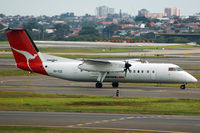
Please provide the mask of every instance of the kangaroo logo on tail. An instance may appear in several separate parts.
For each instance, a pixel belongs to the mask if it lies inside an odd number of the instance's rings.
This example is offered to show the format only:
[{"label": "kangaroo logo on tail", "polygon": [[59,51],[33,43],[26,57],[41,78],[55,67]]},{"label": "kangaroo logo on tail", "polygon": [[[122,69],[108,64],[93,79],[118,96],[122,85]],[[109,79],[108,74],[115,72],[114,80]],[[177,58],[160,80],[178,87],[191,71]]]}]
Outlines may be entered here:
[{"label": "kangaroo logo on tail", "polygon": [[29,60],[35,59],[38,55],[36,54],[34,54],[34,56],[29,53],[26,51],[18,50],[12,47],[11,47],[13,50],[19,53],[20,53],[25,56],[26,60],[27,60],[27,64],[30,70],[32,71],[32,70],[29,64]]}]

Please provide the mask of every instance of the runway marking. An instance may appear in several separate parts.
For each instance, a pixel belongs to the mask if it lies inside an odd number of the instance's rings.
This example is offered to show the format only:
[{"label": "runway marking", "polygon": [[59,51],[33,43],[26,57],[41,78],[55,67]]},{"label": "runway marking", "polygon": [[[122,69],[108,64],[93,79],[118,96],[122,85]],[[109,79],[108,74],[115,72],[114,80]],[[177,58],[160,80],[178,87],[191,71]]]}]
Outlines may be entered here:
[{"label": "runway marking", "polygon": [[85,124],[77,124],[77,126],[81,126]]},{"label": "runway marking", "polygon": [[[69,128],[81,128],[85,129],[83,128],[88,129],[88,128],[91,129],[99,129],[112,130],[127,131],[133,131],[152,133],[188,133],[190,132],[185,132],[173,131],[169,131],[155,130],[140,129],[135,129],[121,128],[111,128],[97,127],[74,127],[74,125],[70,125],[66,127]],[[1,126],[15,126],[19,127],[22,126],[31,127],[29,126],[38,127],[54,127],[59,128],[64,126],[46,126],[32,125],[0,125]]]},{"label": "runway marking", "polygon": [[134,119],[134,117],[127,117],[127,119]]},{"label": "runway marking", "polygon": [[[153,119],[170,119],[172,118],[165,117],[158,115],[160,116],[135,116],[123,117],[116,119],[104,120],[91,122],[89,123],[81,123],[74,125],[70,125],[66,127],[80,128],[84,127],[85,128],[84,126],[95,124],[101,124],[110,122],[114,122],[126,120],[137,119],[150,119],[148,118]],[[178,132],[171,131],[167,131],[151,130],[135,129],[130,129],[136,131],[148,132],[152,131],[150,132],[160,132],[165,133],[163,132],[168,133],[173,133],[171,132],[176,133],[180,133]],[[128,129],[122,129],[125,130],[130,130]],[[179,132],[181,133],[183,133],[183,132]]]},{"label": "runway marking", "polygon": [[109,122],[109,120],[104,120],[100,123],[106,122]]},{"label": "runway marking", "polygon": [[85,125],[89,125],[93,123],[85,123]]},{"label": "runway marking", "polygon": [[128,119],[127,120],[133,119],[136,117],[121,117],[123,118],[114,119],[106,120],[96,121],[89,123],[82,123],[74,125],[66,126],[69,127],[82,127],[88,125],[94,124],[98,124],[112,122],[120,121],[124,120]]},{"label": "runway marking", "polygon": [[129,131],[134,131],[138,132],[136,131],[140,132],[155,133],[188,133],[190,132],[185,132],[173,131],[169,131],[155,130],[140,129],[134,129],[120,128],[109,128],[95,127],[79,127],[81,128],[98,129],[110,130],[114,130]]},{"label": "runway marking", "polygon": [[74,125],[70,125],[66,127],[73,128],[74,126]]},{"label": "runway marking", "polygon": [[127,118],[121,118],[118,120],[125,120]]},{"label": "runway marking", "polygon": [[112,122],[117,121],[117,119],[111,119]]}]

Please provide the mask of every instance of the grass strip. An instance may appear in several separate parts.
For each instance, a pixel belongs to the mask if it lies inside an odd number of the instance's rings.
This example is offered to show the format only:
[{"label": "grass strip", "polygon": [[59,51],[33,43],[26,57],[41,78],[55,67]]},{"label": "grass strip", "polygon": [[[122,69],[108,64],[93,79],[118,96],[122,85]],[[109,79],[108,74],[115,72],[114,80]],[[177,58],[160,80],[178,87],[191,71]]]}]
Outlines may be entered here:
[{"label": "grass strip", "polygon": [[113,49],[107,48],[95,48],[83,49],[85,48],[81,49],[77,48],[76,49],[68,48],[40,48],[40,51],[44,53],[50,53],[48,52],[53,53],[111,53],[126,52],[132,52],[134,50],[138,50],[143,51],[143,49],[140,49],[136,48],[138,49],[122,48],[111,48]]},{"label": "grass strip", "polygon": [[[125,131],[112,130],[100,129],[78,128],[72,128],[56,127],[41,127],[25,126],[0,126],[0,132],[3,133],[124,133]],[[131,131],[126,131],[126,133],[134,133]]]},{"label": "grass strip", "polygon": [[158,55],[152,56],[132,56],[128,55],[128,52],[127,55],[65,55],[57,54],[53,54],[54,56],[58,56],[66,58],[74,58],[72,59],[81,58],[122,58],[126,59],[135,58],[145,58],[150,57],[154,58],[152,57],[158,58],[162,58],[165,56],[156,56]]},{"label": "grass strip", "polygon": [[[152,56],[129,56],[127,52],[127,55],[73,55],[57,54],[52,54],[52,55],[66,58],[70,58],[74,59],[79,58],[122,58],[126,59],[135,58],[145,58],[150,57],[154,58],[152,57],[158,58],[162,58],[165,56],[156,56],[158,55]],[[13,59],[14,57],[13,55],[5,54],[1,54],[0,57],[0,59]]]},{"label": "grass strip", "polygon": [[137,113],[142,114],[155,114],[178,115],[200,115],[200,99],[190,99],[168,98],[163,98],[143,97],[121,98],[116,98],[104,96],[95,96],[77,95],[43,94],[39,93],[21,92],[6,92],[0,91],[0,110],[9,111],[38,111],[61,112],[84,112],[107,113],[114,113],[133,114]]},{"label": "grass strip", "polygon": [[2,59],[11,59],[15,57],[11,54],[1,54],[0,57]]},{"label": "grass strip", "polygon": [[200,48],[200,46],[198,45],[191,45],[185,44],[183,45],[175,45],[167,46],[163,46],[163,48]]},{"label": "grass strip", "polygon": [[[14,76],[27,75],[27,76],[30,75],[30,73],[28,71],[20,70],[0,70],[0,76]],[[31,73],[31,76],[32,75],[36,76],[34,75],[40,75],[36,73]]]},{"label": "grass strip", "polygon": [[189,66],[180,66],[181,68],[186,69],[200,69],[200,65],[196,66],[191,66],[193,65]]},{"label": "grass strip", "polygon": [[9,44],[9,42],[7,41],[0,41],[0,44]]},{"label": "grass strip", "polygon": [[[103,48],[81,48],[83,49],[79,48],[57,48],[50,47],[46,48],[39,48],[40,52],[45,53],[114,53],[129,52],[133,52],[137,51],[136,52],[140,51],[141,52],[145,50],[163,50],[160,48],[146,48],[136,47],[132,48],[134,47],[126,48],[111,48],[107,47]],[[1,51],[11,52],[11,49],[9,48],[5,48],[1,49]]]}]

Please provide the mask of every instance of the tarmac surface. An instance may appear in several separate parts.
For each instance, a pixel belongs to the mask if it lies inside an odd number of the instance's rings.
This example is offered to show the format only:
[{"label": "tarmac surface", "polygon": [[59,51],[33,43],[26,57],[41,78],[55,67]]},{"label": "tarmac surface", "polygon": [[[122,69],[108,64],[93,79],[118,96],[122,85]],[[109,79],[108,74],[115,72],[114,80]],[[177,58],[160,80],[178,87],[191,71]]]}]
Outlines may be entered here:
[{"label": "tarmac surface", "polygon": [[[95,88],[95,83],[93,82],[76,82],[65,80],[55,78],[41,75],[42,76],[33,76],[29,75],[31,76],[8,76],[0,77],[0,91],[14,91],[33,92],[52,93],[67,94],[88,95],[94,95],[111,96],[115,96],[116,92],[116,89],[112,88],[111,83],[105,83],[103,84],[103,88],[97,89],[99,88]],[[170,87],[148,86],[134,86],[126,84],[120,84],[119,86],[120,92],[120,96],[123,97],[162,97],[183,98],[189,98],[200,99],[200,88],[187,88],[186,90],[182,90],[178,87]]]},{"label": "tarmac surface", "polygon": [[185,116],[163,115],[152,115],[130,114],[115,114],[93,113],[78,113],[56,112],[34,112],[12,111],[0,111],[0,125],[5,126],[9,125],[10,126],[30,126],[55,127],[78,128],[84,128],[105,129],[120,130],[137,132],[148,133],[184,133],[188,132],[195,133],[199,133],[200,129],[200,116]]}]

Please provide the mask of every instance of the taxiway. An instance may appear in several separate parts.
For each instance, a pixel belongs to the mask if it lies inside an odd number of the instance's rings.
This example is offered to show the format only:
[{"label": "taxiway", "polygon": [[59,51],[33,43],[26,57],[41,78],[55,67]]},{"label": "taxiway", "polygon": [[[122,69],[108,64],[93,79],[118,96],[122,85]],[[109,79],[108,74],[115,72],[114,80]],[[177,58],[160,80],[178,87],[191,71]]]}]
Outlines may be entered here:
[{"label": "taxiway", "polygon": [[55,112],[39,112],[7,111],[0,111],[0,126],[30,126],[55,127],[78,128],[85,128],[106,129],[119,130],[139,132],[148,133],[186,133],[190,132],[195,133],[199,133],[200,121],[200,116],[185,116],[163,115],[149,115],[133,114],[135,115],[129,114],[115,114],[93,113],[77,113]]},{"label": "taxiway", "polygon": [[[64,80],[46,76],[41,75],[39,76],[31,76],[24,75],[26,76],[8,76],[0,77],[0,91],[16,91],[33,92],[52,93],[67,94],[88,95],[94,95],[111,96],[115,96],[115,94],[116,90],[112,88],[111,83],[104,83],[104,84],[103,88],[99,89],[95,88],[95,83],[93,82],[76,82]],[[200,99],[200,89],[198,88],[189,88],[185,90],[180,90],[180,88],[178,87],[170,87],[148,86],[136,86],[125,84],[120,84],[119,89],[120,87],[120,96],[125,97],[162,97],[183,98],[187,98]]]}]

